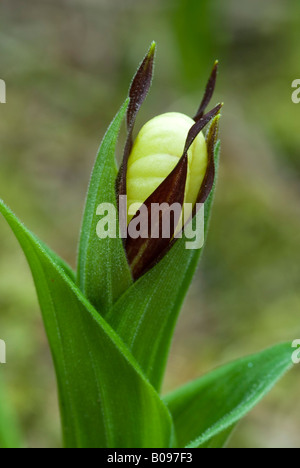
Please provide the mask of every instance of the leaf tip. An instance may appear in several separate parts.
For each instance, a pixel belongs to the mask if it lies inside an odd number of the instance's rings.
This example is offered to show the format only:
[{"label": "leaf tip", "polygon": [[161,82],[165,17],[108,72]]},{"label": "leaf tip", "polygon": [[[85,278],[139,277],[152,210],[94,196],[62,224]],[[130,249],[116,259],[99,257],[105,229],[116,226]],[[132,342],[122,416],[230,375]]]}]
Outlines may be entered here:
[{"label": "leaf tip", "polygon": [[150,58],[154,57],[156,52],[157,45],[156,41],[152,41],[152,42],[149,49],[148,56]]}]

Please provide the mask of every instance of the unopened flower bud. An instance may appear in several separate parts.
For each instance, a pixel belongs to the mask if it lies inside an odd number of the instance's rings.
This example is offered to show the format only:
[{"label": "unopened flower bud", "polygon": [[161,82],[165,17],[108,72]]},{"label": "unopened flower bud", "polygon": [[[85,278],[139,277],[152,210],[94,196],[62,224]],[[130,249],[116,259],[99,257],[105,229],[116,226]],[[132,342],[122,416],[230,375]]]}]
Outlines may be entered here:
[{"label": "unopened flower bud", "polygon": [[[127,136],[122,163],[116,183],[117,198],[120,202],[122,196],[127,196],[127,209],[119,204],[119,214],[121,235],[125,240],[124,245],[134,280],[137,279],[162,258],[172,246],[185,227],[195,215],[199,206],[205,202],[212,188],[215,174],[214,161],[214,153],[218,130],[219,113],[222,105],[220,104],[207,113],[204,113],[212,97],[216,82],[218,63],[215,63],[199,108],[193,120],[182,113],[168,113],[157,116],[144,125],[133,142],[133,130],[137,114],[149,90],[152,78],[155,44],[152,45],[137,72],[132,83],[129,94],[130,100],[127,113]],[[210,127],[205,138],[201,132],[209,123]]]}]

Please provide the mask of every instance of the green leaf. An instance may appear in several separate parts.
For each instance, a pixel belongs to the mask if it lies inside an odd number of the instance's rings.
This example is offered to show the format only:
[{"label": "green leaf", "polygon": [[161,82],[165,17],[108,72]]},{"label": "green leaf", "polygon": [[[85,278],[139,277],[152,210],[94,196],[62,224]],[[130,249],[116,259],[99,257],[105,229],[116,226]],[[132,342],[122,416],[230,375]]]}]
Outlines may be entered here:
[{"label": "green leaf", "polygon": [[225,448],[234,430],[236,425],[234,425],[223,431],[217,434],[197,447],[198,448]]},{"label": "green leaf", "polygon": [[124,291],[132,284],[132,278],[122,241],[118,235],[119,230],[118,219],[117,220],[116,238],[107,237],[103,239],[98,238],[96,230],[100,217],[97,213],[97,206],[103,203],[109,203],[117,209],[115,187],[117,172],[115,154],[117,138],[129,103],[128,98],[121,108],[108,130],[101,144],[93,171],[87,197],[80,238],[78,262],[78,284],[83,293],[93,305],[103,316]]},{"label": "green leaf", "polygon": [[75,283],[76,281],[76,277],[75,273],[69,265],[56,253],[51,249],[42,241],[36,236],[32,233],[36,240],[42,247],[51,258],[54,263],[63,270],[66,275],[68,276],[71,281]]},{"label": "green leaf", "polygon": [[173,417],[178,447],[198,448],[208,442],[211,443],[211,439],[223,433],[243,417],[257,404],[292,365],[291,354],[291,344],[281,344],[249,357],[241,359],[218,369],[168,395],[165,399]]},{"label": "green leaf", "polygon": [[172,422],[168,410],[153,388],[145,378],[127,348],[116,334],[86,299],[75,285],[59,266],[54,262],[42,245],[18,220],[12,212],[0,200],[0,210],[16,236],[26,256],[33,275],[56,370],[65,443],[66,447],[107,447],[111,448],[142,447],[170,447],[172,432]]},{"label": "green leaf", "polygon": [[[185,245],[186,240],[184,237],[177,241],[165,257],[154,267],[133,284],[117,302],[106,317],[107,320],[129,347],[132,353],[155,388],[160,389],[175,325],[185,296],[189,287],[199,261],[202,250],[186,250]],[[207,230],[213,197],[212,192],[205,204],[205,230]],[[216,151],[216,167],[218,165],[220,145],[218,145]]]},{"label": "green leaf", "polygon": [[[0,448],[18,448],[22,447],[20,432],[16,419],[7,394],[2,383],[2,379],[0,379]],[[2,369],[0,369],[1,373],[2,375]]]}]

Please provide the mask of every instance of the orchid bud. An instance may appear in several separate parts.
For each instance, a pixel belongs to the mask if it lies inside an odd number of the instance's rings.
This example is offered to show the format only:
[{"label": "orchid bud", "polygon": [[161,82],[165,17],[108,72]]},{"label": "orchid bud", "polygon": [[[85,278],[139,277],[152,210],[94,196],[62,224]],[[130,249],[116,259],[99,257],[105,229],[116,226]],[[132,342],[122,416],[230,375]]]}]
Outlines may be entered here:
[{"label": "orchid bud", "polygon": [[[124,151],[124,155],[117,182],[117,196],[127,196],[127,212],[119,204],[122,237],[126,238],[125,247],[128,260],[134,279],[137,279],[162,258],[177,240],[177,234],[195,215],[199,205],[204,203],[212,188],[215,174],[214,159],[214,152],[217,139],[219,115],[221,104],[205,114],[205,110],[211,99],[215,86],[217,71],[217,61],[215,64],[198,111],[193,119],[181,113],[168,113],[157,116],[144,125],[133,142],[133,130],[137,113],[147,94],[151,83],[155,48],[153,44],[137,72],[130,89],[130,102],[127,114],[127,123],[128,133]],[[162,226],[165,212],[170,216],[170,224],[167,235]],[[160,206],[157,217],[152,216],[153,206]],[[206,138],[201,131],[211,122]],[[124,236],[124,224],[127,218],[127,232]],[[140,229],[137,233],[137,225]]]}]

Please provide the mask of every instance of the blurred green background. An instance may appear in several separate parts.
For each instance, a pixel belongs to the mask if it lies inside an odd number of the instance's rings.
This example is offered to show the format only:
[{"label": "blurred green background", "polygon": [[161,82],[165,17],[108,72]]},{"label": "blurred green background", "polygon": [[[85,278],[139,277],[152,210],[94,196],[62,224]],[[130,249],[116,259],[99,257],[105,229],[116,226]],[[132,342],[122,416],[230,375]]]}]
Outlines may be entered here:
[{"label": "blurred green background", "polygon": [[[209,237],[204,256],[181,315],[171,353],[165,386],[168,390],[220,364],[285,340],[300,339],[300,302],[299,281],[300,250],[299,129],[300,107],[291,102],[291,82],[300,76],[300,4],[298,0],[165,0],[25,0],[2,0],[0,10],[0,78],[7,82],[7,105],[0,105],[0,195],[29,227],[75,267],[76,246],[87,185],[97,148],[105,130],[124,98],[138,63],[153,39],[159,43],[153,89],[140,114],[138,126],[156,114],[174,110],[192,115],[197,108],[214,59],[220,59],[220,75],[213,104],[220,100],[225,102],[222,121],[222,155],[218,188]],[[0,369],[7,391],[30,447],[56,447],[60,445],[60,435],[55,380],[52,364],[30,273],[22,253],[5,223],[0,220],[0,338],[6,340],[8,363]],[[295,368],[239,426],[230,442],[231,447],[300,447],[299,369]]]}]

